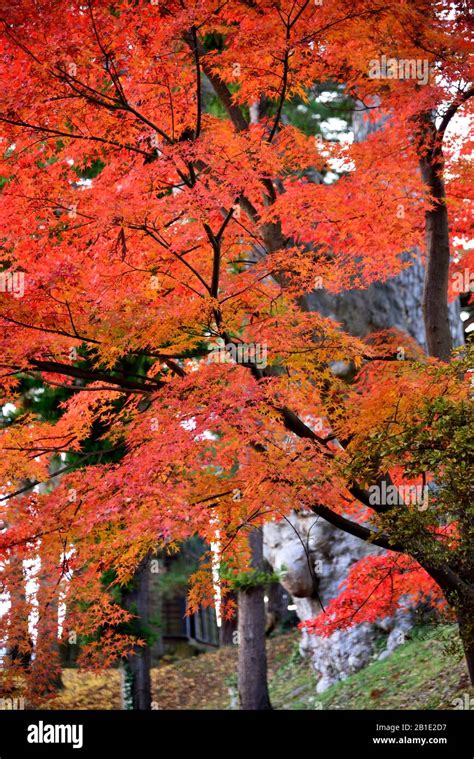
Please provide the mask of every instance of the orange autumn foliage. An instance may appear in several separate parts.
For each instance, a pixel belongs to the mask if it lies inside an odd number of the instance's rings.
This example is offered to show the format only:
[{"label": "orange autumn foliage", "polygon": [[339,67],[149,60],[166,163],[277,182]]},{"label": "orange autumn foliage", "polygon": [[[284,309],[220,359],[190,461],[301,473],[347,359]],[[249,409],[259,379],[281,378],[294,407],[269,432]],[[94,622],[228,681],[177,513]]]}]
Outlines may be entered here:
[{"label": "orange autumn foliage", "polygon": [[[158,549],[174,550],[192,534],[219,545],[220,560],[240,572],[248,560],[245,527],[318,505],[377,529],[377,519],[357,496],[345,468],[354,451],[398,409],[407,425],[422,398],[444,393],[433,377],[438,370],[405,335],[393,334],[366,341],[346,335],[334,321],[304,309],[304,297],[319,285],[335,293],[387,279],[409,266],[411,253],[423,246],[424,213],[432,202],[419,173],[418,117],[430,111],[442,115],[465,92],[469,74],[467,22],[460,2],[448,14],[443,2],[358,0],[318,4],[297,0],[163,2],[21,0],[1,4],[0,101],[1,178],[0,261],[3,286],[0,293],[1,402],[14,404],[19,414],[0,430],[1,523],[0,552],[6,592],[13,593],[12,556],[30,562],[42,553],[67,609],[67,627],[89,637],[83,655],[92,666],[107,665],[134,646],[117,628],[131,617],[114,602],[110,590],[130,579],[143,556]],[[336,82],[381,127],[362,142],[336,143],[307,135],[283,118],[286,105],[318,82]],[[459,268],[470,265],[463,241],[468,232],[468,143],[452,137],[446,155],[449,205]],[[22,378],[33,376],[69,392],[55,421],[44,421],[25,399]],[[433,72],[423,86],[414,78],[370,78],[370,62],[395,51],[399,59],[426,59]],[[213,600],[212,560],[198,576],[191,604]],[[100,440],[120,452],[119,460],[103,464],[86,446],[98,429]],[[7,612],[0,619],[3,638],[24,645]],[[467,398],[466,385],[453,374],[445,379],[452,399]],[[336,375],[331,367],[343,360],[358,375],[352,387]],[[337,173],[337,181],[315,183],[306,176],[309,168]],[[49,487],[51,463],[66,455],[65,472]],[[80,469],[66,466],[70,454],[80,456]],[[258,120],[247,116],[255,103],[262,103]],[[392,361],[402,343],[407,361]],[[462,112],[467,119],[473,108],[466,97]],[[404,461],[389,461],[389,470],[404,466]],[[360,486],[366,485],[372,472],[363,471]],[[46,485],[24,491],[25,482]]]}]

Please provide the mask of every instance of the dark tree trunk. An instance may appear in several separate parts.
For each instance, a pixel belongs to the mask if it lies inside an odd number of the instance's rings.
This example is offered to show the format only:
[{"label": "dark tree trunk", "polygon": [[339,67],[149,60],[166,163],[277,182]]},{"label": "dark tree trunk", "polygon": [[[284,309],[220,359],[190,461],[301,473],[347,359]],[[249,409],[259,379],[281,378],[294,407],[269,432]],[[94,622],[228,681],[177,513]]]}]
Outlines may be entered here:
[{"label": "dark tree trunk", "polygon": [[[238,676],[240,707],[245,710],[268,710],[272,709],[269,697],[267,683],[267,669],[265,629],[266,625],[264,595],[264,586],[253,586],[247,590],[238,592],[238,621],[239,643]],[[252,529],[249,538],[252,555],[251,565],[255,570],[264,568],[263,551],[263,533],[261,529]]]},{"label": "dark tree trunk", "polygon": [[[23,555],[21,550],[17,551],[10,551],[9,560],[10,572],[5,574],[0,585],[2,592],[9,595],[10,601],[10,607],[7,614],[8,621],[6,646],[7,654],[0,669],[0,690],[5,694],[15,691],[16,685],[14,680],[17,670],[28,670],[31,663],[33,644],[29,632],[29,619],[30,605],[27,600],[26,593],[26,578],[23,565]],[[23,499],[19,498],[16,507],[9,509],[8,523],[10,529],[24,518]],[[22,480],[21,487],[29,484],[28,480]],[[0,423],[1,428],[4,423]]]},{"label": "dark tree trunk", "polygon": [[128,657],[128,664],[131,676],[132,702],[132,706],[134,710],[151,710],[151,687],[150,670],[151,662],[149,645],[142,648],[137,648],[137,654]]},{"label": "dark tree trunk", "polygon": [[[130,681],[131,695],[131,702],[133,710],[151,710],[151,679],[150,675],[151,661],[151,651],[148,643],[143,646],[136,646],[133,653],[127,657],[126,664]],[[129,587],[123,591],[123,606],[137,617],[137,634],[139,638],[142,631],[146,626],[149,620],[149,596],[150,560],[148,556],[141,562]]]},{"label": "dark tree trunk", "polygon": [[4,590],[10,593],[10,606],[9,615],[11,635],[8,642],[8,659],[15,665],[25,669],[29,667],[31,661],[32,643],[29,635],[28,622],[29,607],[26,598],[26,581],[23,568],[23,559],[13,554],[9,559],[11,570],[10,576],[4,580]]},{"label": "dark tree trunk", "polygon": [[[219,646],[227,646],[234,645],[237,641],[237,634],[236,636],[238,625],[237,618],[237,613],[230,619],[223,619],[219,631]],[[234,593],[229,594],[228,600],[237,601],[236,597]]]},{"label": "dark tree trunk", "polygon": [[474,686],[474,605],[473,601],[463,603],[462,599],[458,606],[457,617],[459,630],[471,683]]},{"label": "dark tree trunk", "polygon": [[449,323],[448,302],[448,284],[450,257],[449,228],[445,189],[443,177],[443,157],[441,145],[439,144],[435,126],[430,117],[426,117],[422,129],[424,152],[420,159],[422,177],[434,201],[434,207],[426,212],[425,220],[426,226],[426,271],[423,301],[423,312],[428,350],[428,354],[448,362],[453,346]]},{"label": "dark tree trunk", "polygon": [[24,574],[22,557],[12,553],[9,560],[11,570],[9,574],[4,577],[2,588],[3,592],[8,592],[10,597],[10,608],[8,612],[8,635],[6,649],[6,655],[0,668],[0,695],[14,697],[18,691],[18,674],[22,671],[28,671],[31,664],[31,659],[33,644],[29,636],[28,623],[29,605],[26,598],[26,579]]}]

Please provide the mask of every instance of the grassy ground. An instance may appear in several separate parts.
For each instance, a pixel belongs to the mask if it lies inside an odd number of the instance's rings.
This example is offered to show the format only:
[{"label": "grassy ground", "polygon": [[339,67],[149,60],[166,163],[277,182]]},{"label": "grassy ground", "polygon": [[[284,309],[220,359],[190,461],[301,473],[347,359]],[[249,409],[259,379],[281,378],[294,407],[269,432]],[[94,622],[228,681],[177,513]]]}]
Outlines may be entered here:
[{"label": "grassy ground", "polygon": [[[444,626],[415,632],[410,639],[384,661],[375,661],[361,671],[330,688],[322,694],[316,694],[317,677],[306,660],[301,659],[298,652],[298,633],[294,632],[270,639],[268,644],[269,666],[269,684],[272,703],[276,709],[308,710],[319,709],[453,709],[452,700],[470,692],[465,664],[459,657],[457,634],[454,627]],[[226,648],[155,668],[152,673],[154,709],[223,709],[236,708],[236,649]],[[46,708],[120,709],[120,674],[117,669],[96,676],[67,669],[64,673],[65,690]]]},{"label": "grassy ground", "polygon": [[391,656],[381,661],[376,661],[345,680],[334,685],[321,694],[315,694],[310,682],[304,683],[300,664],[293,670],[300,673],[301,686],[308,685],[308,689],[297,694],[290,690],[289,664],[283,668],[272,681],[273,702],[277,708],[298,709],[387,709],[392,710],[453,709],[452,700],[469,692],[469,683],[465,663],[460,657],[456,631],[451,627],[444,627],[431,630],[423,630],[413,634],[412,638],[393,652]]}]

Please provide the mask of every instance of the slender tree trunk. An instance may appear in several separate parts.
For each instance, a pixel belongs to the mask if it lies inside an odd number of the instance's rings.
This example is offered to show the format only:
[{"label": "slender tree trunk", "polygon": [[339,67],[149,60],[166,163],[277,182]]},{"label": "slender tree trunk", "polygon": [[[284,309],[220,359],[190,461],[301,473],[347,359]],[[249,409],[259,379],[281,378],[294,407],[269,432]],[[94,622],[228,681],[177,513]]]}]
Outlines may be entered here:
[{"label": "slender tree trunk", "polygon": [[26,599],[26,580],[23,569],[23,558],[13,555],[9,559],[11,570],[10,577],[4,583],[4,589],[9,591],[10,597],[10,606],[9,617],[11,633],[8,648],[8,656],[11,661],[22,667],[28,668],[31,660],[31,644],[28,627],[29,606]]},{"label": "slender tree trunk", "polygon": [[458,610],[458,621],[459,631],[463,646],[466,661],[469,673],[471,684],[474,685],[474,605],[471,600],[471,603],[462,604]]},{"label": "slender tree trunk", "polygon": [[[238,593],[238,621],[239,643],[238,677],[240,705],[243,710],[268,710],[272,708],[269,697],[267,683],[267,664],[266,653],[264,587],[259,585]],[[263,532],[260,528],[251,530],[249,539],[252,555],[251,565],[255,570],[264,568],[263,551]]]},{"label": "slender tree trunk", "polygon": [[29,634],[28,623],[29,605],[26,598],[26,580],[23,569],[23,557],[12,554],[9,559],[10,571],[3,581],[3,591],[9,593],[10,599],[10,608],[4,620],[9,623],[1,630],[7,632],[7,654],[0,669],[0,696],[14,695],[18,688],[17,676],[22,671],[27,671],[31,665],[32,643]]},{"label": "slender tree trunk", "polygon": [[151,710],[151,685],[150,670],[151,664],[150,649],[147,644],[145,647],[139,649],[135,655],[128,657],[128,665],[130,669],[131,679],[131,685],[132,707],[135,710]]},{"label": "slender tree trunk", "polygon": [[[9,593],[10,607],[4,618],[5,628],[2,624],[2,635],[6,632],[6,643],[7,655],[4,660],[0,675],[0,684],[2,692],[6,694],[9,689],[15,690],[14,675],[19,670],[27,670],[31,663],[33,645],[29,632],[29,622],[30,604],[27,600],[26,593],[26,579],[23,563],[23,553],[21,549],[11,551],[8,560],[10,571],[1,575],[0,587],[4,593]],[[18,503],[9,510],[8,519],[8,527],[12,528],[16,524],[20,524],[24,515],[22,499],[18,499]],[[25,480],[20,485],[27,485],[29,481]]]},{"label": "slender tree trunk", "polygon": [[[135,710],[151,710],[151,679],[150,675],[151,661],[151,652],[150,647],[147,643],[145,646],[136,646],[133,653],[127,657],[125,665],[125,678],[130,688],[130,699],[131,707]],[[139,628],[146,626],[149,620],[149,596],[150,560],[148,555],[140,564],[129,588],[124,591],[123,596],[124,607],[136,616]],[[140,628],[137,634],[140,635]]]},{"label": "slender tree trunk", "polygon": [[443,157],[441,145],[437,143],[438,137],[431,116],[425,116],[422,130],[424,151],[420,159],[422,177],[434,201],[434,207],[426,212],[426,270],[423,300],[423,312],[428,350],[428,354],[448,362],[453,346],[449,323],[448,302],[448,284],[450,257],[449,227],[445,188],[443,177]]}]

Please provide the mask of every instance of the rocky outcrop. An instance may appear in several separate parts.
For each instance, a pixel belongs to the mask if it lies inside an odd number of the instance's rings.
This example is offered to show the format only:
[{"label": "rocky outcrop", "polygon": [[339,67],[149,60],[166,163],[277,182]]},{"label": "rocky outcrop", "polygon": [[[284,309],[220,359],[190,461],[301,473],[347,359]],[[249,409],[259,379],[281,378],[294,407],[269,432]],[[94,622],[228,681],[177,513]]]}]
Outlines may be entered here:
[{"label": "rocky outcrop", "polygon": [[[423,294],[424,268],[419,257],[414,259],[413,263],[399,275],[384,282],[376,282],[366,289],[333,294],[323,290],[316,290],[306,296],[306,307],[311,311],[316,311],[341,323],[343,329],[353,335],[362,336],[390,328],[396,328],[410,335],[426,350],[426,344],[421,303]],[[459,346],[464,343],[463,326],[460,317],[460,308],[459,299],[455,299],[449,306],[450,324],[454,345]]]},{"label": "rocky outcrop", "polygon": [[[269,523],[265,528],[265,556],[273,568],[287,567],[281,584],[292,595],[299,620],[311,619],[319,614],[323,605],[338,595],[338,587],[344,580],[351,565],[367,554],[379,550],[336,529],[313,514],[297,514],[292,516],[289,522]],[[367,289],[334,295],[320,289],[306,296],[305,306],[341,323],[343,329],[354,335],[360,336],[393,327],[400,328],[425,348],[425,340],[421,307],[424,273],[423,264],[418,260],[398,276],[384,283],[376,283]],[[399,613],[395,618],[381,621],[379,625],[363,624],[344,632],[337,632],[327,639],[302,632],[301,652],[310,657],[315,670],[321,675],[318,685],[319,693],[338,680],[343,679],[367,664],[377,654],[381,659],[403,642],[405,633],[412,625],[411,616]],[[451,327],[455,346],[463,344],[463,334],[459,303],[456,299],[450,306]]]},{"label": "rocky outcrop", "polygon": [[[292,514],[288,521],[266,524],[265,529],[265,556],[274,569],[282,571],[282,584],[292,597],[300,620],[312,619],[319,614],[322,606],[338,594],[338,586],[352,563],[368,553],[367,548],[360,540],[336,530],[313,514]],[[374,626],[364,624],[344,633],[337,633],[327,639],[303,632],[300,647],[301,653],[310,657],[314,667],[321,676],[318,685],[319,693],[334,682],[366,665],[371,657],[376,636]],[[372,552],[378,552],[376,548],[368,548]]]},{"label": "rocky outcrop", "polygon": [[[356,538],[334,529],[331,525],[312,514],[294,513],[287,521],[270,523],[265,526],[265,557],[274,569],[282,573],[282,585],[292,597],[298,617],[301,621],[316,617],[327,603],[339,593],[339,586],[353,563],[369,553],[381,553],[379,548],[367,546]],[[335,682],[348,676],[368,664],[377,648],[379,658],[383,658],[404,641],[405,633],[412,627],[412,618],[406,614],[400,614],[392,619],[386,619],[377,624],[364,623],[344,632],[336,632],[327,639],[303,631],[300,646],[301,654],[310,657],[314,669],[320,674],[317,691],[321,692]]]}]

